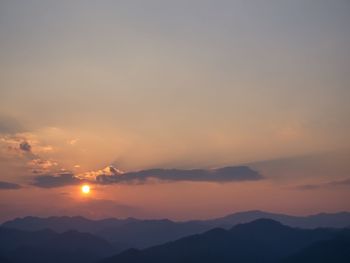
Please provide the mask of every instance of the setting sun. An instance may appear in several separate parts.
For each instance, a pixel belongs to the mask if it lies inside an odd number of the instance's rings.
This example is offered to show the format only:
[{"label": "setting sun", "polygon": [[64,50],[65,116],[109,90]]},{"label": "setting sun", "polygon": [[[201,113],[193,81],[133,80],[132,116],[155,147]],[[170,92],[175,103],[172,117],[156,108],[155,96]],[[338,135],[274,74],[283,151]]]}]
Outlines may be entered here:
[{"label": "setting sun", "polygon": [[84,194],[88,194],[90,191],[90,186],[88,185],[83,185],[81,189]]}]

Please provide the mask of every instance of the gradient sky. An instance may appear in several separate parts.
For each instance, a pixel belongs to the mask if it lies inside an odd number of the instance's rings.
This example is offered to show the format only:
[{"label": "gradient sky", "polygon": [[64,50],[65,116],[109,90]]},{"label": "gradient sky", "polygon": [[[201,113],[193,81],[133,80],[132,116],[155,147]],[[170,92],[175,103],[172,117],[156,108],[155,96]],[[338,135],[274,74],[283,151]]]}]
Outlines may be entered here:
[{"label": "gradient sky", "polygon": [[[213,217],[241,210],[258,209],[295,214],[304,214],[350,210],[350,104],[350,2],[345,0],[235,1],[180,0],[174,1],[33,1],[1,0],[0,8],[0,221],[22,215],[83,215],[95,218],[108,216],[181,219]],[[192,180],[162,179],[169,171],[164,169],[159,177],[141,182],[131,181],[97,184],[92,180],[93,190],[89,197],[80,196],[80,179],[89,180],[99,174],[111,175],[106,168],[111,165],[125,172],[142,171],[155,168],[200,169],[205,172],[218,167],[243,165],[259,174],[259,180]],[[37,183],[39,176],[59,177],[72,175],[72,180],[59,187],[45,187]]]}]

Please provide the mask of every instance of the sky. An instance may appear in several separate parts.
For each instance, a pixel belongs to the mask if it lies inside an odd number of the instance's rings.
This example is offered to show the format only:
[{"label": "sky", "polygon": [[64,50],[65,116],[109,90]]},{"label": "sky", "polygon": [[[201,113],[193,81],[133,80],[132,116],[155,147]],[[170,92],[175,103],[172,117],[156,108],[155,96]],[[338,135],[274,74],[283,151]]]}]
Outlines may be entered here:
[{"label": "sky", "polygon": [[[82,215],[92,218],[115,217],[166,218],[177,220],[215,217],[239,211],[256,209],[302,215],[323,212],[350,211],[350,149],[350,2],[345,0],[225,1],[192,0],[106,1],[38,1],[0,0],[0,222],[19,216]],[[88,196],[82,194],[80,188],[86,182],[92,187]]]}]

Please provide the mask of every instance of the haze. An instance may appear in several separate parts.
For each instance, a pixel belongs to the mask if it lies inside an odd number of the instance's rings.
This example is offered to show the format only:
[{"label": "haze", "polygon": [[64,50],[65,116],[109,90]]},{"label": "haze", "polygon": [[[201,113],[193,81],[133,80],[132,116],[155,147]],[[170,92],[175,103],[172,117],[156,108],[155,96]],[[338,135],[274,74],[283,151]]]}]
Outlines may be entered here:
[{"label": "haze", "polygon": [[[169,218],[176,219],[209,218],[237,211],[256,209],[303,215],[312,213],[350,210],[350,184],[350,86],[350,1],[224,1],[19,1],[0,1],[0,221],[26,215],[82,215],[92,218],[114,217]],[[219,179],[211,176],[214,168],[243,166],[247,169],[238,175],[234,172]],[[90,196],[82,196],[80,188],[84,181],[91,184]],[[192,174],[191,169],[199,169],[198,176]],[[149,169],[162,169],[150,175]]]}]

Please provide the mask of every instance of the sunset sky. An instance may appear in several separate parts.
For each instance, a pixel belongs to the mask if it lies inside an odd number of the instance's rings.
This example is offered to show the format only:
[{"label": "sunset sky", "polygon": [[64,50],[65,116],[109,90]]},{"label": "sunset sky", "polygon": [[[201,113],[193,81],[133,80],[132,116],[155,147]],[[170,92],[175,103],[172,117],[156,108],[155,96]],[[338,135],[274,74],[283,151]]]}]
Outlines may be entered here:
[{"label": "sunset sky", "polygon": [[[350,82],[350,2],[346,0],[240,1],[219,0],[71,1],[2,0],[0,4],[0,222],[19,216],[82,215],[92,218],[115,217],[166,218],[178,220],[215,217],[239,211],[256,209],[302,215],[321,212],[350,211]],[[90,194],[82,194],[81,187],[85,182],[91,186]],[[219,170],[223,167],[236,167],[231,169]]]}]

